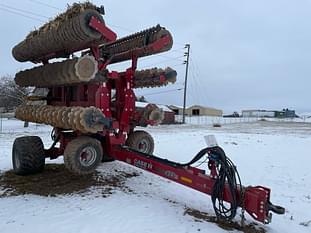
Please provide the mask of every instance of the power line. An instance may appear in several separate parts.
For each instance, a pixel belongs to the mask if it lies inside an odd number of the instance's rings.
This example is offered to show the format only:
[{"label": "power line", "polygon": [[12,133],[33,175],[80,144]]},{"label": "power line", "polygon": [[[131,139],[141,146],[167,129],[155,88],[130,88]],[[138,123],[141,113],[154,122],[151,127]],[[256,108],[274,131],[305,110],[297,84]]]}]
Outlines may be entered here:
[{"label": "power line", "polygon": [[[27,0],[44,6],[45,6],[50,8],[58,10],[62,10],[62,9],[46,3],[36,0]],[[136,32],[134,30],[121,26],[116,25],[112,24],[108,23],[110,24],[107,23],[108,26],[112,26],[113,27],[118,28],[124,31],[134,33],[132,32]]]},{"label": "power line", "polygon": [[192,80],[193,82],[193,75],[191,66],[191,62],[190,64],[189,71],[189,75],[190,77],[188,81],[188,86],[189,90],[187,94],[188,94],[188,95],[192,101],[193,102],[197,103],[197,91],[195,87],[196,86],[191,85],[193,84]]},{"label": "power line", "polygon": [[[29,11],[13,7],[8,5],[2,4],[0,2],[0,6],[7,8],[9,12],[19,14],[22,16],[34,19],[35,20],[40,20],[42,23],[43,21],[37,18],[29,16],[27,16],[23,14],[19,13],[20,12],[21,12],[35,16],[40,17],[47,19],[49,19],[49,17],[39,14]],[[114,27],[119,28],[126,31],[130,32],[134,32],[133,31],[128,29],[124,27],[119,26],[111,24],[106,24]],[[51,6],[52,5],[48,5],[50,6],[53,8],[57,9],[61,10],[61,9],[54,7]],[[14,10],[14,12],[12,12],[8,9]],[[47,4],[42,3],[45,5],[47,5]],[[15,11],[19,11],[19,12],[15,12]],[[36,2],[38,1],[33,1]],[[30,1],[32,0],[28,0]]]},{"label": "power line", "polygon": [[17,8],[4,4],[0,3],[0,6],[13,10],[22,12],[28,14],[35,16],[40,17],[47,19],[48,19],[48,17],[43,15],[39,14],[29,11]]},{"label": "power line", "polygon": [[206,95],[206,94],[202,89],[202,82],[200,83],[199,79],[201,76],[199,71],[199,67],[195,61],[194,58],[190,58],[190,59],[192,66],[191,65],[192,75],[196,91],[195,90],[195,94],[199,96],[199,100],[201,100],[205,99]]},{"label": "power line", "polygon": [[[114,63],[116,64],[109,64],[111,65],[110,68],[114,70],[118,70],[123,69],[129,66],[131,64],[123,63],[125,64],[118,63]],[[140,66],[140,63],[138,59],[138,70],[139,70],[147,68],[151,68],[149,67],[153,68],[155,66],[152,66],[160,63],[155,63],[143,66]],[[184,64],[182,63],[178,63],[176,64],[168,64],[167,66],[171,68],[175,68],[180,66],[184,66]],[[127,61],[125,62],[129,62],[131,61]]]},{"label": "power line", "polygon": [[[39,14],[29,11],[17,8],[3,4],[0,4],[3,8],[4,7],[14,10],[26,13],[26,14],[30,14],[34,16],[43,17],[41,18],[49,19],[49,17]],[[27,0],[31,2],[32,2],[54,9],[62,11],[62,9],[46,3],[36,0]],[[121,26],[109,23],[108,26],[110,26],[121,29],[121,30],[126,31],[132,33],[136,32],[135,31],[126,27]],[[26,16],[22,14],[19,14],[25,17],[30,18],[36,20],[40,20],[42,23],[43,21],[41,20],[30,16]],[[184,44],[175,41],[174,44],[182,45]],[[172,52],[176,52],[182,49],[176,49],[171,51]],[[166,57],[163,55],[158,55],[164,57]],[[9,12],[14,13],[12,12],[8,10]]]},{"label": "power line", "polygon": [[[182,56],[178,56],[180,57],[176,57],[169,59],[164,60],[159,62],[153,63],[150,65],[155,65],[165,63],[169,61],[176,60],[180,60],[180,58],[184,57]],[[145,65],[145,66],[139,68],[145,68],[151,66],[149,65]]]},{"label": "power line", "polygon": [[[40,5],[50,8],[60,11],[64,10],[60,8],[44,2],[37,0],[28,0],[28,1],[39,4]],[[132,29],[129,29],[129,28],[113,24],[109,24],[111,23],[107,24],[107,25],[111,25],[110,26],[118,28],[124,31],[131,32],[131,33],[136,32]],[[37,14],[36,13],[28,12],[28,13],[42,17],[47,18],[48,18],[48,17]],[[174,44],[180,45],[185,46],[183,45],[185,44],[181,43],[174,41]],[[21,10],[16,8],[16,10],[23,11],[26,13],[26,11],[25,10]],[[11,8],[13,8],[12,6]]]},{"label": "power line", "polygon": [[107,25],[115,28],[118,28],[124,31],[128,32],[133,33],[134,31],[128,28],[116,25],[112,24],[108,23],[110,24],[106,23]]},{"label": "power line", "polygon": [[[141,61],[147,60],[158,56],[165,58],[172,59],[174,59],[174,57],[170,57],[165,55],[159,54],[152,54],[154,55],[143,57],[144,58],[140,58],[140,62]],[[169,53],[180,52],[184,53],[181,51],[185,49],[184,48],[180,48],[178,49],[170,50],[166,52],[166,54]]]},{"label": "power line", "polygon": [[191,79],[188,81],[192,81],[193,82],[189,82],[189,90],[190,88],[189,94],[194,102],[197,104],[201,103],[200,102],[199,99],[200,101],[200,89],[198,87],[193,71],[190,65],[189,69],[190,71],[190,75]]},{"label": "power line", "polygon": [[[61,8],[57,7],[54,6],[38,0],[27,0],[44,6],[45,6],[50,8],[58,10],[62,10]],[[108,24],[106,25],[110,25],[110,26],[118,28],[124,31],[131,32],[131,33],[135,32],[135,30],[125,27],[117,25],[112,24]],[[174,45],[175,44],[179,45],[184,46],[184,43],[182,43],[174,41]]]},{"label": "power line", "polygon": [[182,43],[174,41],[174,44],[180,45],[184,47],[185,45],[186,44]]},{"label": "power line", "polygon": [[203,99],[204,96],[202,96],[201,89],[196,77],[194,64],[192,63],[191,62],[192,66],[190,66],[191,75],[192,79],[191,78],[192,82],[189,83],[191,87],[193,90],[195,100],[198,105],[200,102],[199,100]]},{"label": "power line", "polygon": [[23,16],[23,17],[31,19],[36,21],[43,22],[44,22],[43,20],[38,18],[23,14],[19,12],[13,11],[9,9],[0,7],[0,10],[11,13],[16,15]]},{"label": "power line", "polygon": [[177,49],[171,50],[168,52],[180,52],[184,54],[184,49],[186,48],[182,47]]},{"label": "power line", "polygon": [[154,93],[144,94],[144,96],[154,95],[166,93],[180,91],[184,89],[182,88],[177,88],[179,89],[174,89],[165,91],[157,92]]},{"label": "power line", "polygon": [[40,5],[41,5],[54,9],[58,10],[62,10],[62,9],[49,4],[47,4],[47,3],[36,0],[28,0],[28,1],[36,3]]},{"label": "power line", "polygon": [[[46,3],[36,0],[27,0],[44,6],[45,6],[50,8],[58,10],[62,10],[62,9]],[[133,33],[134,31],[134,30],[121,26],[116,25],[112,24],[110,24],[110,23],[106,25],[111,26],[117,28],[118,28],[124,31]]]},{"label": "power line", "polygon": [[[45,22],[44,21],[36,17],[34,17],[27,15],[26,14],[28,14],[48,19],[49,18],[43,15],[37,14],[33,12],[17,8],[9,6],[4,4],[0,4],[0,6],[5,7],[6,8],[2,8],[0,7],[0,10],[6,11],[14,14],[28,18],[34,20],[41,22]],[[152,56],[145,57],[139,60],[142,60],[140,61],[152,58],[156,56],[159,56],[164,58],[168,58],[168,59],[155,63],[151,64],[154,65],[159,64],[173,60],[181,60],[178,58],[182,58],[184,56],[175,57],[171,57],[160,54],[155,54]],[[47,4],[43,3],[39,1],[29,0],[37,3],[41,3],[44,5],[46,5],[56,9],[60,9]],[[168,52],[180,52],[185,48],[180,48],[178,49],[171,50]],[[111,26],[122,28],[124,29],[122,30],[133,31],[126,28],[111,24]],[[141,67],[142,68],[150,67],[148,66],[150,65]],[[173,66],[178,66],[183,64],[177,64]],[[20,13],[20,12],[24,12],[25,14],[22,13]],[[15,11],[21,11],[19,12],[18,12]]]},{"label": "power line", "polygon": [[179,64],[168,65],[169,67],[174,68],[181,66],[185,66],[184,65],[183,63],[177,63]]},{"label": "power line", "polygon": [[[182,63],[179,63],[175,64],[167,64],[164,66],[172,68],[176,68],[180,66],[184,66],[184,64]],[[149,67],[153,68],[154,66],[153,65],[155,64],[151,64],[148,66],[139,67],[139,69],[140,69],[151,68]]]}]

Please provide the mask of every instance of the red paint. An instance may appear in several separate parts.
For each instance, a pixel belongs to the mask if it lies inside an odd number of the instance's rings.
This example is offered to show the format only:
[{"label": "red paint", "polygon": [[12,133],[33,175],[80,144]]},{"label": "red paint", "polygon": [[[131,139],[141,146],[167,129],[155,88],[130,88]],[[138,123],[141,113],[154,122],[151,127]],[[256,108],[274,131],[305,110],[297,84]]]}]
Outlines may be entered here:
[{"label": "red paint", "polygon": [[[138,153],[132,152],[118,147],[114,147],[110,155],[117,160],[119,160],[140,168],[173,181],[188,187],[207,194],[210,195],[212,191],[215,180],[210,175],[206,175],[204,170],[196,168],[190,166],[186,167],[174,167],[143,156]],[[269,218],[269,212],[267,207],[270,197],[270,189],[260,186],[253,187],[249,187],[245,188],[244,201],[245,210],[256,220],[261,222],[266,223]],[[225,190],[224,201],[230,202],[229,188],[226,185]],[[238,197],[238,203],[241,199],[241,190],[239,190]]]}]

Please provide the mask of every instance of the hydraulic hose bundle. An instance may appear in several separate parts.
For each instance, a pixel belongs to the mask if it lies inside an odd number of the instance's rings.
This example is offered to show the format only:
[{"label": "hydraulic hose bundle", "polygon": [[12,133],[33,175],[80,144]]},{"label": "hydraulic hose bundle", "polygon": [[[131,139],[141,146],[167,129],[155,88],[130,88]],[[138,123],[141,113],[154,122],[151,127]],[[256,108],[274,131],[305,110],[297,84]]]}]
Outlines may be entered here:
[{"label": "hydraulic hose bundle", "polygon": [[[240,177],[235,165],[233,163],[225,154],[224,150],[221,147],[218,146],[208,149],[209,157],[210,161],[215,161],[218,172],[211,196],[212,201],[214,210],[218,219],[226,221],[232,220],[236,215],[237,208],[240,204],[237,197],[238,189],[242,188]],[[224,195],[225,185],[229,186],[230,203],[224,203]]]},{"label": "hydraulic hose bundle", "polygon": [[[156,156],[147,154],[131,148],[125,148],[128,150],[133,151],[148,158],[168,165],[174,167],[178,167],[183,168],[188,167],[199,161],[202,158],[207,155],[208,160],[214,162],[218,169],[218,174],[214,177],[215,181],[214,185],[212,189],[211,197],[214,209],[216,216],[219,220],[228,221],[232,220],[236,216],[237,208],[242,205],[243,198],[239,201],[238,195],[239,191],[242,187],[240,177],[235,165],[233,163],[225,154],[222,148],[218,146],[204,148],[198,152],[190,162],[186,163],[178,163],[165,159],[160,158]],[[230,202],[224,203],[224,195],[226,195],[229,194]],[[226,184],[229,188],[229,192],[225,194],[225,188]]]}]

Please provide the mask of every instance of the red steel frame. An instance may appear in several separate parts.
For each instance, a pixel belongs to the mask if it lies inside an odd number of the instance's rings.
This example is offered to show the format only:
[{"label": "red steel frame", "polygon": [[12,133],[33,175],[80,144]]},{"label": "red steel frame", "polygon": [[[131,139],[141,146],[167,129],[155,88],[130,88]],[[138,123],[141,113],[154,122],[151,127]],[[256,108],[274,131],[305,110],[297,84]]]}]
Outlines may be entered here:
[{"label": "red steel frame", "polygon": [[[175,167],[158,161],[150,157],[145,157],[138,153],[133,152],[120,147],[114,147],[111,156],[117,160],[119,160],[140,168],[178,183],[196,190],[211,195],[215,180],[212,167],[210,175],[206,175],[204,170],[189,166],[185,167]],[[254,219],[263,223],[269,223],[271,220],[271,214],[269,214],[270,193],[270,189],[260,186],[256,186],[254,187],[240,187],[237,194],[237,200]],[[229,186],[225,186],[224,197],[224,201],[230,202]],[[241,201],[242,189],[244,192],[244,197],[242,203]]]},{"label": "red steel frame", "polygon": [[[134,49],[130,51],[132,55],[132,66],[125,71],[121,73],[113,71],[108,73],[108,80],[104,82],[77,85],[73,87],[55,87],[50,89],[52,99],[47,102],[51,105],[76,106],[95,106],[100,109],[104,113],[106,117],[114,119],[112,129],[100,132],[96,135],[104,138],[102,145],[105,153],[117,160],[122,161],[191,188],[207,194],[211,194],[215,180],[216,173],[215,166],[211,163],[209,167],[211,171],[210,175],[205,174],[205,171],[191,166],[185,167],[175,167],[157,160],[151,157],[147,157],[140,154],[121,147],[125,142],[127,134],[133,130],[132,122],[135,118],[135,95],[133,91],[133,76],[136,69],[138,56],[144,49]],[[270,222],[272,216],[269,212],[270,196],[270,189],[260,186],[253,187],[240,187],[237,194],[238,202],[242,204],[247,212],[255,219],[261,222],[266,223]],[[80,135],[79,131],[67,133],[60,129],[56,129],[56,134],[60,143],[60,148],[53,147],[46,151],[46,157],[53,159],[63,154],[65,147],[70,140]],[[94,18],[90,21],[90,26],[101,32],[103,35],[108,37],[112,41],[116,39],[113,32],[99,21]],[[145,50],[159,51],[168,43],[170,43],[169,39],[166,35],[147,47]],[[99,62],[99,70],[105,70],[110,60],[101,61],[99,55],[99,50],[96,46],[91,48],[92,53]],[[229,188],[225,185],[225,193],[224,200],[230,202]],[[112,102],[111,95],[112,88],[116,90],[116,99]],[[242,195],[242,189],[244,193],[243,201],[241,202]]]}]

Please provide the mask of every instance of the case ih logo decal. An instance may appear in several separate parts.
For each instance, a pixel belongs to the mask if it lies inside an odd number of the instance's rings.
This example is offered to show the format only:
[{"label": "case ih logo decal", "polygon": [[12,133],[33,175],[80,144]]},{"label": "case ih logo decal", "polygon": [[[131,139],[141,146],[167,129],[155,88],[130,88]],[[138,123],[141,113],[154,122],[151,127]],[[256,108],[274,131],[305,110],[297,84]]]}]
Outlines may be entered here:
[{"label": "case ih logo decal", "polygon": [[133,162],[134,166],[135,166],[145,170],[148,170],[153,168],[152,164],[147,162],[141,161],[143,160],[134,159],[134,164]]}]

